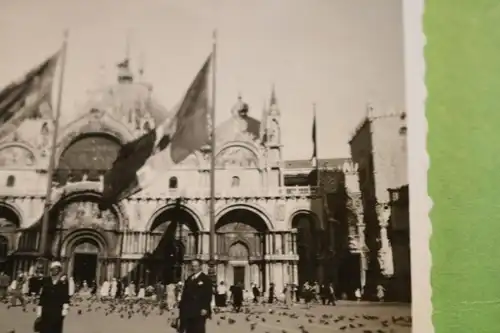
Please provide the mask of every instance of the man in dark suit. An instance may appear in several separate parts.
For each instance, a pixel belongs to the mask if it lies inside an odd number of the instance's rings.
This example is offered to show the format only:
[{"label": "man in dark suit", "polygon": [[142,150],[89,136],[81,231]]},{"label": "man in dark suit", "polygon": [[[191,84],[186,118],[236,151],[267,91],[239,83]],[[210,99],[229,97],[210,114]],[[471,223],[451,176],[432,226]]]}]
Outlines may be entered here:
[{"label": "man in dark suit", "polygon": [[193,274],[186,279],[179,304],[180,322],[179,332],[184,333],[205,333],[205,325],[206,319],[211,317],[212,286],[212,282],[208,276],[202,272],[200,261],[195,259],[191,262]]},{"label": "man in dark suit", "polygon": [[50,266],[50,277],[43,278],[41,292],[37,312],[37,317],[41,319],[40,333],[62,333],[63,329],[63,323],[64,317],[68,314],[70,297],[69,296],[69,287],[66,275],[62,274],[62,267],[60,262],[52,262]]}]

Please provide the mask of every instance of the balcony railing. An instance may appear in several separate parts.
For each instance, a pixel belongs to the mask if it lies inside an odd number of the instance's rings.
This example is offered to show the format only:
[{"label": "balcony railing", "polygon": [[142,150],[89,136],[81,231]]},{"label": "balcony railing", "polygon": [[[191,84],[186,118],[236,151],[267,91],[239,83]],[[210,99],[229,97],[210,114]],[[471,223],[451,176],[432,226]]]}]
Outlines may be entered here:
[{"label": "balcony railing", "polygon": [[[249,188],[245,187],[223,188],[216,188],[215,193],[215,198],[278,197],[303,197],[314,196],[318,194],[318,187],[302,186],[293,186],[291,187]],[[133,198],[210,198],[210,188],[204,188],[192,187],[190,188],[164,189],[148,188],[134,195]],[[0,197],[36,197],[43,198],[46,194],[45,188],[31,188],[11,187],[13,188],[0,187]],[[70,189],[93,190],[102,189],[102,182],[82,181],[84,182],[68,183],[63,186],[54,186],[53,195],[53,200],[57,201],[59,197],[63,196],[65,188]]]},{"label": "balcony railing", "polygon": [[[256,188],[235,187],[235,188],[215,189],[215,197],[219,198],[272,197],[300,197],[315,196],[318,192],[317,187],[301,186],[296,186],[294,187]],[[134,197],[141,198],[165,197],[170,198],[210,198],[210,188],[178,188],[180,189],[150,190],[147,189],[136,194]]]}]

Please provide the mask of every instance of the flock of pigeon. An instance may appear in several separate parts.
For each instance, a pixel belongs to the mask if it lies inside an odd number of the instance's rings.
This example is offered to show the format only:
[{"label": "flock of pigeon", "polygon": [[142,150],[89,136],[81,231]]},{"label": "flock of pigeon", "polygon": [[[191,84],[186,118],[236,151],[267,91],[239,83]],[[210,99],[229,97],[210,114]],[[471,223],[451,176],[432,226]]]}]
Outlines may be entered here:
[{"label": "flock of pigeon", "polygon": [[[237,330],[241,333],[245,332],[266,333],[307,333],[348,332],[377,333],[411,333],[411,320],[409,308],[397,311],[393,311],[384,305],[372,305],[324,307],[314,307],[305,310],[302,305],[297,305],[290,309],[280,309],[276,304],[272,308],[260,305],[246,307],[239,313],[234,313],[230,311],[215,311],[207,325],[207,332],[229,332]],[[136,332],[140,330],[146,330],[151,333],[158,332],[175,332],[173,325],[177,316],[177,310],[169,310],[162,306],[147,300],[128,300],[124,301],[106,300],[86,300],[75,298],[72,302],[71,310],[65,322],[65,331],[76,333],[82,332],[99,333],[119,330],[123,332]],[[19,333],[32,332],[32,324],[35,318],[35,305],[33,301],[24,306],[12,307],[7,303],[0,304],[0,332]],[[398,316],[391,315],[391,312],[397,312]]]}]

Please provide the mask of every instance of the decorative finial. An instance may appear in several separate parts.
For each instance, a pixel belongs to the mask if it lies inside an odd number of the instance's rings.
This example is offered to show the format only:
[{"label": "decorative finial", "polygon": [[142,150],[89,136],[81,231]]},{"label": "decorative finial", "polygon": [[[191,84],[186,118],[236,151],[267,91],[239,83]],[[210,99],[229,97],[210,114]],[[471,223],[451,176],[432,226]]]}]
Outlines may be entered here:
[{"label": "decorative finial", "polygon": [[369,102],[368,101],[366,108],[366,117],[370,118],[371,117],[373,116],[374,110],[373,105]]},{"label": "decorative finial", "polygon": [[141,53],[140,59],[139,74],[141,78],[144,74],[144,65],[145,67],[144,61],[145,63],[144,57],[144,53]]},{"label": "decorative finial", "polygon": [[270,101],[270,105],[273,106],[273,105],[277,105],[277,100],[276,95],[274,82],[272,85],[272,89]]},{"label": "decorative finial", "polygon": [[126,36],[125,47],[125,59],[130,59],[130,55],[131,39],[131,31],[128,31]]}]

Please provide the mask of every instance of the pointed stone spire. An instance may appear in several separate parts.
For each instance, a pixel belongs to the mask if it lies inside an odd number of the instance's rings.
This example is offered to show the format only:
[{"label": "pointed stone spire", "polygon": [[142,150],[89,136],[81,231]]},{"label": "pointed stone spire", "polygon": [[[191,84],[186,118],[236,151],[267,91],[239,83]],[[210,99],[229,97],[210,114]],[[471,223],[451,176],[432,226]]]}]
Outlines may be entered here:
[{"label": "pointed stone spire", "polygon": [[262,114],[260,126],[260,133],[261,141],[264,145],[267,140],[267,120],[268,112],[266,104],[266,101],[264,100],[262,112]]},{"label": "pointed stone spire", "polygon": [[235,105],[233,106],[231,110],[231,114],[234,116],[238,116],[240,111],[244,108],[244,104],[242,99],[241,92],[239,92],[238,95],[237,101]]},{"label": "pointed stone spire", "polygon": [[139,67],[139,77],[142,78],[144,74],[145,61],[144,58],[144,53],[141,53]]},{"label": "pointed stone spire", "polygon": [[269,115],[274,116],[278,116],[280,115],[280,111],[278,107],[277,98],[276,96],[275,87],[273,83],[271,94],[270,103]]},{"label": "pointed stone spire", "polygon": [[277,105],[277,101],[275,89],[275,85],[273,83],[272,88],[272,89],[270,101],[270,106]]},{"label": "pointed stone spire", "polygon": [[121,83],[129,83],[133,82],[133,75],[130,68],[130,34],[128,34],[126,40],[125,54],[125,58],[121,63],[117,64],[118,70],[118,82]]}]

